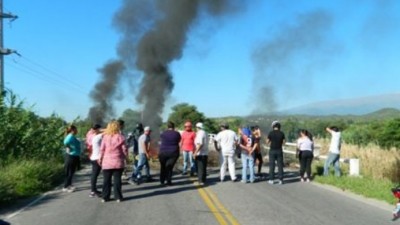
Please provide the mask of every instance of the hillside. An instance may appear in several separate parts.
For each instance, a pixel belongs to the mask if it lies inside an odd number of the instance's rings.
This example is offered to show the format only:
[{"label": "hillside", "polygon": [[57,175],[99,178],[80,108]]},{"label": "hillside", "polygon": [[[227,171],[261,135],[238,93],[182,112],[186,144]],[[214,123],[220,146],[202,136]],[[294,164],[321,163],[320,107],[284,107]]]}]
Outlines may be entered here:
[{"label": "hillside", "polygon": [[280,113],[284,114],[295,115],[301,114],[310,115],[362,115],[369,114],[382,109],[389,108],[400,110],[400,92],[391,94],[372,96],[357,98],[337,100],[327,101],[312,103],[305,105],[285,110]]}]

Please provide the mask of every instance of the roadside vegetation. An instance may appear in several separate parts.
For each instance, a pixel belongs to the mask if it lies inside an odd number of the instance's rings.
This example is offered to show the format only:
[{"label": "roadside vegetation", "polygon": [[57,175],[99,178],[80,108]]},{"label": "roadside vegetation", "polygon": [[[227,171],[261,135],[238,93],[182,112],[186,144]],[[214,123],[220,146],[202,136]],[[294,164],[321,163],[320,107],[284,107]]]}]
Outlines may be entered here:
[{"label": "roadside vegetation", "polygon": [[23,101],[19,101],[14,94],[7,92],[3,98],[0,98],[0,150],[0,204],[2,205],[17,199],[38,194],[51,188],[59,181],[62,176],[62,142],[60,141],[63,136],[64,121],[58,117],[54,115],[47,118],[43,118],[36,115],[29,109],[25,108]]},{"label": "roadside vegetation", "polygon": [[[265,137],[273,120],[281,121],[283,130],[287,137],[287,141],[292,142],[296,140],[299,129],[306,129],[312,132],[317,144],[321,146],[321,154],[326,154],[330,139],[325,127],[335,125],[342,129],[343,144],[341,158],[360,158],[360,177],[349,177],[347,164],[342,164],[343,176],[339,178],[332,176],[324,177],[321,170],[323,161],[314,160],[314,181],[335,186],[358,194],[392,203],[394,199],[391,194],[390,189],[400,183],[400,111],[393,109],[384,109],[377,112],[361,116],[316,116],[292,115],[288,116],[278,115],[265,115],[246,117],[240,117],[208,118],[194,106],[186,103],[181,103],[172,107],[168,120],[174,121],[179,130],[186,120],[194,122],[203,122],[208,133],[217,133],[219,123],[228,123],[231,129],[235,131],[242,125],[259,125]],[[55,115],[45,118],[38,116],[12,93],[8,92],[0,101],[0,206],[20,198],[36,195],[52,188],[63,179],[63,160],[62,143],[66,121]],[[125,133],[131,132],[137,123],[141,121],[141,113],[127,108],[120,118],[126,121]],[[91,126],[89,119],[73,121],[79,131],[78,136],[82,138]],[[218,164],[218,155],[212,155],[210,164]],[[287,161],[297,161],[293,158]]]}]

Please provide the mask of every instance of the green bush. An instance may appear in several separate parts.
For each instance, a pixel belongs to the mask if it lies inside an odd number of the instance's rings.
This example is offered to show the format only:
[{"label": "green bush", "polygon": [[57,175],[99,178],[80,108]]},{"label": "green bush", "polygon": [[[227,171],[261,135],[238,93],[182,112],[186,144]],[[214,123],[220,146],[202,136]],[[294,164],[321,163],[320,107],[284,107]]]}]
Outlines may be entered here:
[{"label": "green bush", "polygon": [[64,121],[60,118],[54,115],[47,118],[42,118],[36,115],[28,109],[24,109],[22,101],[18,102],[17,97],[11,93],[6,97],[0,98],[0,150],[0,166],[4,166],[10,161],[17,159],[38,159],[43,160],[56,158],[61,156],[62,141],[64,128]]},{"label": "green bush", "polygon": [[57,160],[43,161],[32,160],[28,161],[15,161],[1,168],[2,172],[0,175],[0,202],[7,202],[11,200],[24,197],[33,196],[50,189],[63,178],[63,165],[61,161]]},{"label": "green bush", "polygon": [[51,188],[62,177],[62,145],[64,126],[65,122],[60,118],[54,115],[47,118],[43,118],[36,115],[28,108],[24,108],[23,101],[19,101],[15,95],[8,90],[5,95],[0,97],[0,179],[0,203],[10,202],[19,198],[36,195]]}]

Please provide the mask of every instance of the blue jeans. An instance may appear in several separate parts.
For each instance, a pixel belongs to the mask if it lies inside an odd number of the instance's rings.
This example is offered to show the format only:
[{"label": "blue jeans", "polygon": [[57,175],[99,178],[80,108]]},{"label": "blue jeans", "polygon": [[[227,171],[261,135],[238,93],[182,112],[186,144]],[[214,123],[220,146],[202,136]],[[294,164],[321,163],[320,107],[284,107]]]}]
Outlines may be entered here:
[{"label": "blue jeans", "polygon": [[146,176],[149,177],[150,177],[150,169],[148,161],[145,153],[139,153],[139,158],[136,170],[135,177],[139,179],[141,178],[141,170],[144,168],[142,167],[146,167]]},{"label": "blue jeans", "polygon": [[254,171],[254,153],[249,155],[250,154],[247,154],[241,153],[242,167],[242,182],[247,182],[247,168],[249,168],[250,176],[250,182],[254,182],[255,178]]},{"label": "blue jeans", "polygon": [[339,176],[341,175],[340,168],[340,154],[330,153],[329,153],[328,157],[325,162],[324,167],[324,174],[326,177],[329,173],[329,168],[332,163],[334,166],[335,172],[335,176]]},{"label": "blue jeans", "polygon": [[191,151],[183,151],[183,173],[186,173],[188,166],[188,161],[190,161],[190,173],[192,174],[196,171],[195,162],[193,158],[193,152]]}]

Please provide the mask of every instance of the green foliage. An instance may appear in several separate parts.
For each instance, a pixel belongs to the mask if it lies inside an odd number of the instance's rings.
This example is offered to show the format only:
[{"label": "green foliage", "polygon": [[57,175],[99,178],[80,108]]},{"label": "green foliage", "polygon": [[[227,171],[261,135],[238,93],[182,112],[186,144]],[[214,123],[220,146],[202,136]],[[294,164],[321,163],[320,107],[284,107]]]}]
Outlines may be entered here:
[{"label": "green foliage", "polygon": [[349,191],[356,194],[375,199],[385,201],[391,204],[395,200],[390,190],[397,185],[387,179],[375,179],[368,177],[356,177],[348,176],[347,172],[349,168],[340,168],[344,171],[343,176],[339,177],[333,176],[332,174],[329,176],[322,176],[323,168],[323,163],[318,161],[313,163],[313,170],[315,174],[314,181],[319,183],[331,185],[340,188],[340,189]]},{"label": "green foliage", "polygon": [[46,159],[61,156],[60,150],[62,146],[63,129],[64,121],[54,115],[48,118],[40,118],[30,111],[23,108],[23,102],[17,102],[16,96],[11,93],[7,98],[0,100],[0,150],[0,165],[4,165],[8,161],[15,158],[22,159],[30,159],[34,158],[41,159]]},{"label": "green foliage", "polygon": [[372,122],[372,121],[369,123],[365,123],[355,124],[351,126],[348,127],[345,132],[343,132],[342,136],[343,140],[347,143],[352,144],[359,146],[365,146],[372,142],[377,142],[376,136],[377,134],[377,126],[378,126],[377,122]]},{"label": "green foliage", "polygon": [[135,129],[136,125],[136,124],[141,122],[141,114],[139,111],[135,111],[130,109],[126,109],[120,118],[121,119],[125,121],[125,126],[124,131],[127,132],[131,132]]},{"label": "green foliage", "polygon": [[168,121],[170,121],[174,122],[177,128],[182,129],[185,122],[187,121],[191,121],[192,123],[203,122],[204,122],[205,117],[203,113],[198,112],[196,106],[190,105],[186,103],[181,103],[172,107],[172,112],[169,116]]},{"label": "green foliage", "polygon": [[199,112],[196,107],[197,106],[190,105],[186,103],[181,103],[172,107],[172,112],[169,116],[168,121],[170,121],[174,122],[177,129],[183,129],[183,126],[186,121],[190,121],[194,124],[198,122],[202,122],[205,126],[205,130],[210,133],[214,133],[218,131],[218,126],[215,122],[214,120],[206,118],[203,113]]},{"label": "green foliage", "polygon": [[[215,122],[217,125],[218,126],[223,123],[226,124],[224,123],[228,124],[230,129],[234,131],[236,131],[241,127],[244,125],[246,125],[246,123],[244,119],[239,117],[227,117],[220,119],[216,119]],[[219,131],[219,130],[215,132],[218,133]]]},{"label": "green foliage", "polygon": [[[76,136],[82,139],[86,137],[86,134],[91,128],[94,124],[88,119],[82,120],[76,119],[69,124],[71,124],[75,125],[77,128],[78,132]],[[102,126],[104,126],[103,124]]]},{"label": "green foliage", "polygon": [[397,149],[400,149],[400,118],[395,119],[391,120],[385,122],[382,127],[381,126],[377,135],[377,139],[379,146],[380,146],[386,149],[393,147]]},{"label": "green foliage", "polygon": [[282,125],[282,130],[286,135],[287,141],[292,142],[297,139],[298,131],[300,129],[306,129],[310,131],[314,137],[323,138],[329,137],[325,129],[330,126],[337,126],[342,132],[342,137],[345,143],[361,146],[365,146],[369,144],[376,144],[385,149],[395,148],[400,150],[400,119],[398,115],[399,110],[389,109],[384,109],[373,113],[362,116],[306,116],[302,115],[280,116],[256,116],[248,117],[243,119],[243,124],[259,125],[264,134],[271,130],[271,122],[274,120],[279,120]]},{"label": "green foliage", "polygon": [[37,160],[29,160],[25,161],[15,161],[1,168],[2,172],[0,175],[0,202],[7,202],[13,199],[35,195],[48,190],[62,177],[63,168],[63,164],[58,160],[41,161]]},{"label": "green foliage", "polygon": [[0,171],[0,203],[10,201],[17,198],[34,195],[49,189],[60,176],[62,171],[62,141],[64,134],[64,121],[54,115],[47,118],[42,118],[36,115],[28,109],[25,109],[22,101],[18,101],[17,97],[12,92],[7,92],[0,100]]}]

